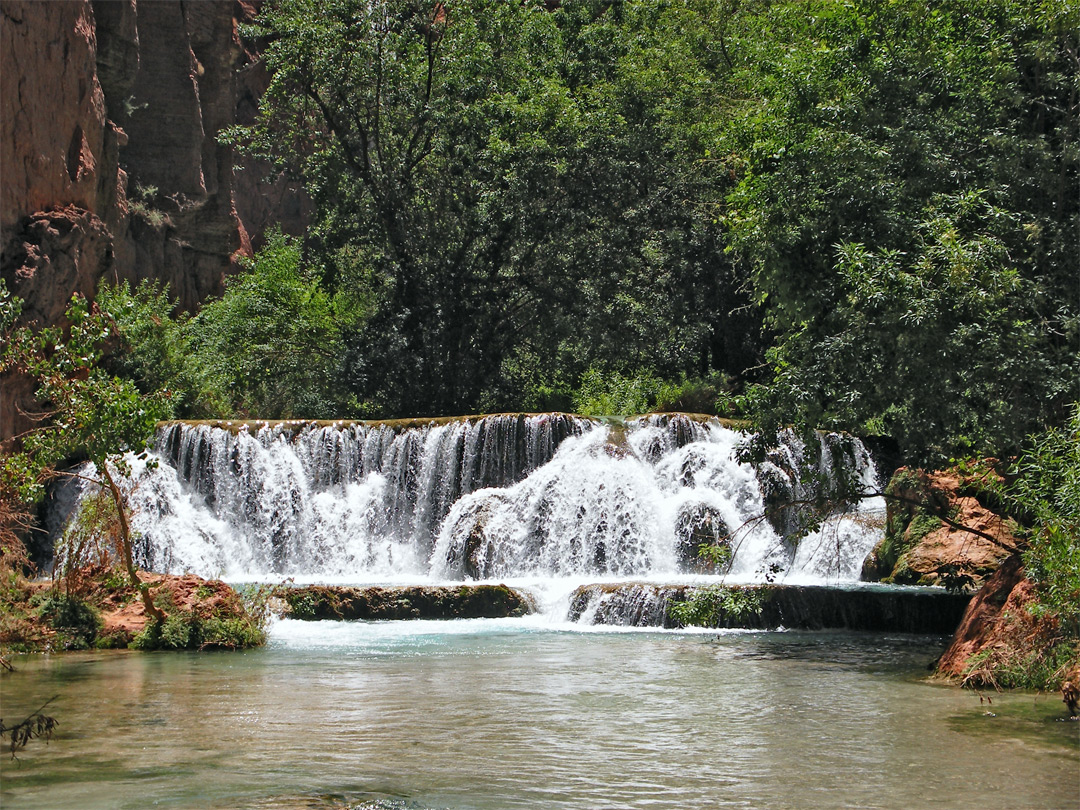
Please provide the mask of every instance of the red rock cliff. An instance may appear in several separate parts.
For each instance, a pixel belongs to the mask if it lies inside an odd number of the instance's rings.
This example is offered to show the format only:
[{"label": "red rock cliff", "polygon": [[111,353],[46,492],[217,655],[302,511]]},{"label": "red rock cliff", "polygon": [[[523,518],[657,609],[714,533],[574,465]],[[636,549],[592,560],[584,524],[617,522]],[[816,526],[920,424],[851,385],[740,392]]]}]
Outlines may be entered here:
[{"label": "red rock cliff", "polygon": [[[44,324],[58,323],[73,292],[92,296],[100,278],[135,281],[150,277],[167,283],[180,308],[192,310],[209,296],[219,295],[237,254],[251,248],[238,214],[232,150],[216,142],[219,131],[237,121],[237,70],[251,60],[237,37],[237,19],[252,16],[252,4],[221,0],[194,3],[177,0],[0,0],[0,273],[10,289],[25,300],[25,315]],[[0,380],[0,441],[29,426],[19,408],[29,407],[31,388],[25,380]]]}]

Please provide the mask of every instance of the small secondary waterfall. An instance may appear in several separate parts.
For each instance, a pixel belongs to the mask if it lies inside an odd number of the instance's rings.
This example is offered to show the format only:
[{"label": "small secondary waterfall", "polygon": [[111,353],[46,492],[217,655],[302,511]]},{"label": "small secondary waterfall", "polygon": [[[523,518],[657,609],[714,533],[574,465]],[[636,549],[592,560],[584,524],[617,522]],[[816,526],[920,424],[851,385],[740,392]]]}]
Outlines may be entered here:
[{"label": "small secondary waterfall", "polygon": [[[231,578],[286,576],[380,582],[411,578],[425,580],[583,578],[659,578],[724,573],[736,579],[857,580],[862,562],[880,536],[879,503],[864,502],[859,510],[829,519],[819,530],[796,541],[788,529],[799,522],[799,510],[776,508],[830,486],[841,473],[872,483],[875,469],[858,440],[834,435],[821,435],[818,447],[805,447],[791,436],[760,465],[739,464],[734,453],[743,436],[715,421],[679,415],[655,415],[612,424],[565,414],[488,416],[412,423],[168,423],[158,431],[153,465],[133,459],[134,481],[130,496],[143,566]],[[697,556],[702,545],[719,549],[709,561]]]}]

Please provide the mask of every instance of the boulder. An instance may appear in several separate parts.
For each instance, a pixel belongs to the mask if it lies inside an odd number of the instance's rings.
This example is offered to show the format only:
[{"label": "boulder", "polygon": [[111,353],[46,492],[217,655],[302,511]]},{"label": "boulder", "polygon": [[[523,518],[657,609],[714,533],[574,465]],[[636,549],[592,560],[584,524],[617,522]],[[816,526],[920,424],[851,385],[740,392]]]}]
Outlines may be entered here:
[{"label": "boulder", "polygon": [[[730,544],[730,529],[718,511],[705,504],[696,504],[683,509],[679,514],[676,523],[677,558],[680,570],[695,573],[727,573],[732,555]],[[710,551],[703,557],[700,552],[703,545]]]},{"label": "boulder", "polygon": [[286,605],[285,617],[303,620],[351,620],[501,618],[526,615],[536,610],[533,601],[528,595],[503,585],[461,585],[453,586],[377,587],[345,587],[311,586],[280,589],[279,593]]},{"label": "boulder", "polygon": [[[864,565],[862,578],[904,584],[943,585],[954,587],[979,587],[1019,545],[1006,521],[978,499],[973,483],[956,471],[929,472],[901,468],[894,475],[886,491],[895,496],[887,501],[886,536],[874,550]],[[946,513],[953,522],[977,531],[971,531],[943,522],[935,513]]]}]

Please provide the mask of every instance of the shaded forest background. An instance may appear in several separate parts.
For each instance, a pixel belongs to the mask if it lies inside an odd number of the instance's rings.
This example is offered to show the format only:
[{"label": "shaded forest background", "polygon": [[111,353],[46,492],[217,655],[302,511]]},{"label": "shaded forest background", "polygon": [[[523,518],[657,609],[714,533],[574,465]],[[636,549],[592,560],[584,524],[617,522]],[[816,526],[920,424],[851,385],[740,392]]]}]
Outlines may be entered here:
[{"label": "shaded forest background", "polygon": [[121,364],[146,389],[173,387],[178,416],[380,417],[550,409],[628,413],[666,407],[754,418],[766,431],[787,423],[890,437],[906,461],[937,462],[964,454],[1013,454],[1028,433],[1063,423],[1078,392],[1078,88],[1077,9],[1067,2],[810,2],[544,3],[301,2],[268,3],[245,36],[259,43],[271,78],[253,125],[228,129],[222,139],[303,183],[314,210],[302,239],[273,233],[244,272],[230,279],[224,297],[170,322],[168,290],[111,291],[105,297],[135,350]]}]

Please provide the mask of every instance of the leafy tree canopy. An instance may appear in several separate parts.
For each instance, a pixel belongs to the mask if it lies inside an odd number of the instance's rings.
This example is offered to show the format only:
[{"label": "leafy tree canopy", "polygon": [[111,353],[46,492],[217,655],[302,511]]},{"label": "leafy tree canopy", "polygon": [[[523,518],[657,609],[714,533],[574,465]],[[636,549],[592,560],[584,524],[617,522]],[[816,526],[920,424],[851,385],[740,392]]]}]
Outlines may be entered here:
[{"label": "leafy tree canopy", "polygon": [[1076,237],[1080,230],[1078,60],[1079,9],[1071,3],[955,0],[940,3],[816,1],[766,4],[728,49],[739,56],[737,80],[754,101],[722,133],[738,183],[726,197],[727,242],[775,336],[767,358],[774,375],[749,391],[749,406],[767,430],[783,422],[892,435],[910,461],[938,462],[958,453],[1015,452],[1028,431],[1064,420],[1067,404],[1077,397],[1078,303]]},{"label": "leafy tree canopy", "polygon": [[[626,372],[643,365],[664,374],[707,369],[711,356],[738,342],[719,334],[735,292],[717,236],[706,148],[712,126],[720,58],[705,35],[718,11],[714,3],[652,4],[574,3],[551,13],[541,3],[427,3],[404,0],[310,2],[283,0],[266,9],[259,22],[272,39],[265,56],[273,77],[254,126],[231,136],[304,180],[319,209],[308,247],[322,258],[328,288],[349,291],[373,303],[365,319],[344,331],[346,377],[371,414],[443,413],[512,405],[512,399],[538,398],[511,382],[529,379],[535,390],[558,390],[560,377],[574,379],[594,361]],[[520,373],[535,355],[544,357],[549,373],[540,378]]]}]

